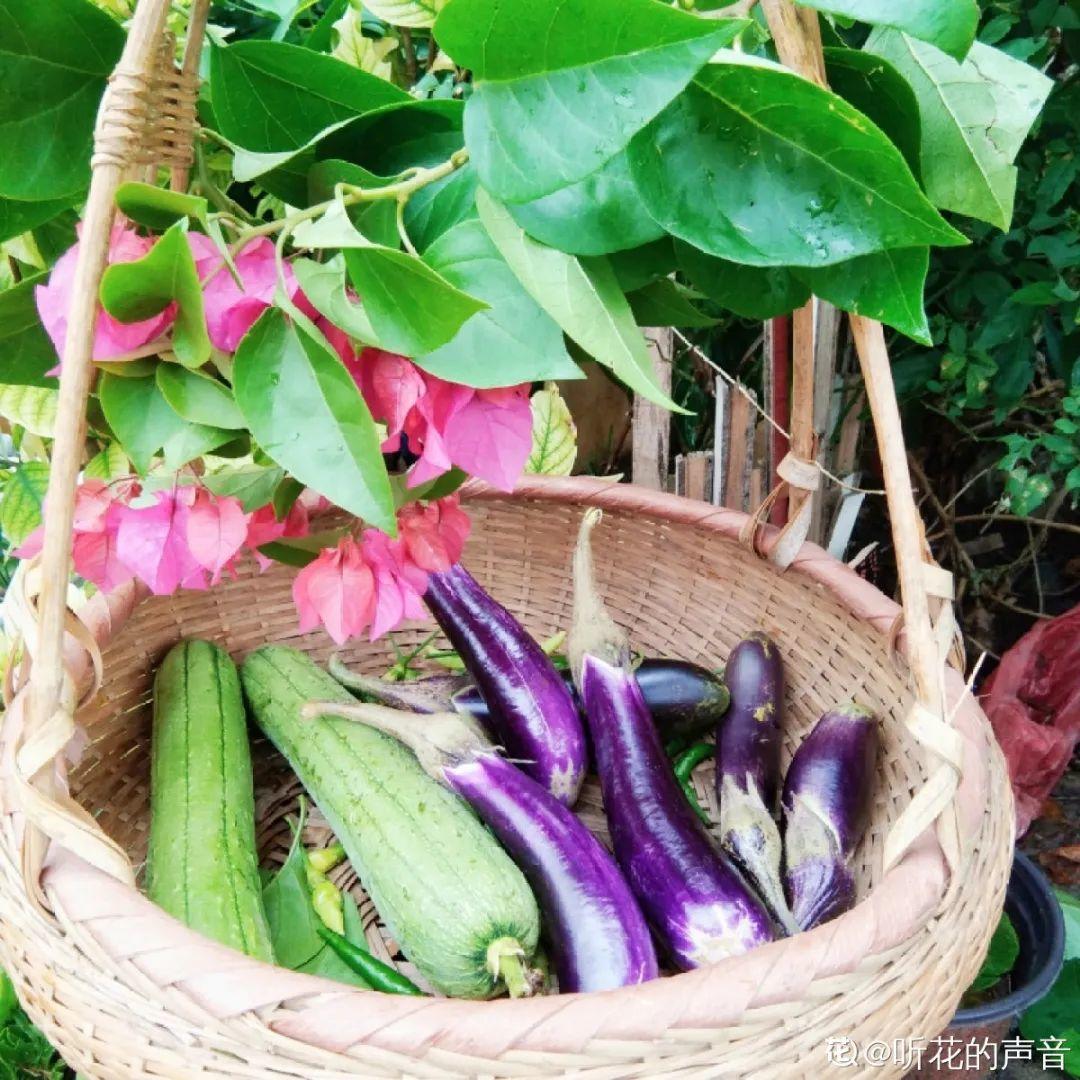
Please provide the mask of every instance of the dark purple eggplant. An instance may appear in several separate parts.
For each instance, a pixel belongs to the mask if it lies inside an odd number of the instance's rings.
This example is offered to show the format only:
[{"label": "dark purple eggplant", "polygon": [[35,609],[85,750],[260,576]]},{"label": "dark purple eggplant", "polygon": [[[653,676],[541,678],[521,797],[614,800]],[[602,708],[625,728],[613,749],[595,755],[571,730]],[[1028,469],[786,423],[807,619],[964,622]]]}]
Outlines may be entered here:
[{"label": "dark purple eggplant", "polygon": [[615,856],[658,937],[677,966],[686,970],[743,952],[775,938],[775,929],[767,912],[735,868],[714,845],[679,787],[632,669],[626,635],[614,624],[595,588],[589,534],[601,516],[599,510],[589,510],[584,517],[574,557],[574,620],[568,639],[568,655],[590,728]]},{"label": "dark purple eggplant", "polygon": [[715,782],[720,814],[719,835],[721,845],[757,889],[775,919],[789,934],[797,929],[786,904],[781,879],[782,844],[777,819],[781,744],[780,715],[784,693],[782,660],[776,644],[763,632],[756,632],[739,642],[731,652],[724,675],[731,698],[729,710],[717,728]]},{"label": "dark purple eggplant", "polygon": [[506,608],[496,602],[460,563],[447,571],[431,574],[424,600],[482,693],[489,708],[493,731],[508,755],[561,802],[572,806],[577,797],[587,768],[587,748],[584,729],[572,695],[549,658]]},{"label": "dark purple eggplant", "polygon": [[567,807],[498,752],[473,718],[452,712],[420,717],[377,705],[328,703],[307,705],[306,712],[320,715],[325,712],[366,723],[400,740],[413,749],[425,770],[470,803],[520,867],[537,897],[560,988],[564,992],[603,990],[640,983],[658,976],[658,964],[649,929],[635,899],[610,854]]},{"label": "dark purple eggplant", "polygon": [[783,789],[785,872],[784,879],[789,906],[800,929],[807,930],[831,919],[854,905],[856,887],[850,861],[867,825],[871,805],[879,740],[878,721],[871,711],[853,702],[824,714],[798,748],[789,767]]},{"label": "dark purple eggplant", "polygon": [[[686,661],[645,657],[635,669],[635,675],[657,728],[665,742],[674,738],[692,739],[713,729],[728,707],[729,695],[721,677],[700,665]],[[425,713],[455,710],[468,713],[484,724],[489,723],[489,710],[480,689],[465,675],[436,674],[405,682],[397,682],[353,673],[335,653],[329,664],[330,672],[338,682],[367,699],[394,707]],[[577,693],[568,669],[559,673],[578,704]]]}]

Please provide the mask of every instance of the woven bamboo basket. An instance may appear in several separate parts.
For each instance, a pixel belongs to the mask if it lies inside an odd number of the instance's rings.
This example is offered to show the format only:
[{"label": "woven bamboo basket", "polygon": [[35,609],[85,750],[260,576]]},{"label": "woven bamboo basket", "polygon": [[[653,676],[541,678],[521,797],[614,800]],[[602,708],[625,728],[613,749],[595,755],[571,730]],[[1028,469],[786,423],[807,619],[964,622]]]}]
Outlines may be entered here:
[{"label": "woven bamboo basket", "polygon": [[[953,638],[949,576],[925,559],[880,326],[852,320],[884,463],[904,601],[902,634],[899,607],[814,545],[795,545],[794,561],[783,573],[746,544],[745,515],[598,479],[529,479],[510,497],[471,484],[465,489],[475,526],[464,559],[477,577],[539,637],[569,623],[571,546],[583,506],[607,510],[596,544],[600,591],[639,650],[719,664],[742,635],[762,627],[780,641],[789,676],[785,716],[786,756],[823,710],[855,694],[881,716],[883,741],[872,821],[857,858],[859,904],[825,926],[710,967],[618,991],[480,1003],[376,994],[259,963],[190,932],[144,898],[138,888],[149,824],[149,690],[157,662],[183,636],[211,637],[239,659],[265,641],[284,641],[325,660],[329,639],[297,633],[288,568],[245,573],[210,592],[151,598],[132,585],[69,610],[66,592],[74,491],[80,466],[95,303],[119,181],[152,165],[170,165],[175,186],[184,185],[193,131],[193,80],[207,2],[196,2],[184,69],[175,71],[163,26],[168,0],[140,0],[123,57],[103,103],[64,366],[43,554],[20,569],[13,597],[24,637],[24,661],[9,685],[2,741],[3,793],[0,824],[0,955],[29,1014],[83,1077],[259,1077],[702,1076],[815,1077],[828,1074],[827,1040],[845,1036],[860,1044],[932,1037],[944,1028],[980,963],[1002,905],[1011,854],[1013,812],[1001,757],[984,717],[947,657]],[[265,743],[255,742],[259,853],[268,866],[282,858],[300,787],[285,764]],[[347,865],[337,873],[359,902],[372,950],[409,970]],[[601,838],[606,829],[597,786],[589,781],[578,810]],[[347,658],[363,671],[378,672],[387,664],[382,647],[356,643]],[[693,778],[703,803],[717,817],[709,764]],[[905,1070],[895,1061],[883,1067],[860,1063],[851,1075],[896,1076]],[[328,833],[316,812],[307,839],[322,840]]]}]

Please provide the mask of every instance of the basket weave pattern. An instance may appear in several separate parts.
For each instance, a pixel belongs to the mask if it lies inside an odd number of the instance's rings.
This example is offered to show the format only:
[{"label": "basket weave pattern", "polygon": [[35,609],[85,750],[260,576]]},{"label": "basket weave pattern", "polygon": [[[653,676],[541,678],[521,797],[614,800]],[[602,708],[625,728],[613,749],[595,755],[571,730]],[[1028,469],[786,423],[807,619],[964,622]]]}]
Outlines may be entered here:
[{"label": "basket weave pattern", "polygon": [[[968,698],[957,720],[969,750],[960,799],[967,838],[964,870],[943,900],[946,877],[939,847],[929,831],[884,879],[878,879],[884,835],[926,777],[903,722],[910,693],[886,646],[896,606],[818,549],[806,547],[791,572],[781,576],[736,542],[743,515],[633,489],[583,480],[531,481],[518,497],[472,502],[475,527],[465,562],[539,636],[567,625],[570,608],[569,560],[580,503],[603,505],[608,512],[596,536],[599,587],[639,650],[718,664],[743,634],[762,626],[780,641],[789,677],[785,755],[826,707],[855,694],[883,717],[883,747],[872,823],[857,860],[861,904],[820,929],[703,970],[612,993],[489,1003],[387,998],[262,965],[196,937],[133,891],[69,856],[59,855],[43,879],[60,926],[11,901],[23,886],[8,844],[2,850],[4,905],[18,910],[1,932],[4,960],[22,971],[32,1013],[73,1064],[88,1075],[368,1076],[581,1075],[621,1077],[662,1075],[816,1076],[824,1072],[826,1038],[840,1033],[862,1041],[937,1034],[978,965],[1005,889],[1011,810],[999,755],[977,706]],[[157,661],[180,636],[209,636],[238,657],[267,640],[287,642],[325,660],[331,645],[323,634],[297,635],[290,594],[291,570],[276,568],[262,576],[249,572],[213,591],[148,599],[132,609],[129,596],[110,597],[112,616],[95,624],[105,646],[106,684],[83,716],[91,742],[71,780],[73,793],[138,865],[144,857],[148,822],[149,689]],[[262,742],[256,752],[260,850],[265,861],[280,859],[299,788],[279,758]],[[370,943],[386,959],[392,955],[369,901],[348,878],[362,909]],[[355,645],[349,660],[370,673],[386,668],[384,646]],[[589,784],[580,809],[589,825],[604,833],[597,789]],[[709,767],[694,777],[699,794],[716,817]],[[308,839],[326,837],[316,823]]]}]

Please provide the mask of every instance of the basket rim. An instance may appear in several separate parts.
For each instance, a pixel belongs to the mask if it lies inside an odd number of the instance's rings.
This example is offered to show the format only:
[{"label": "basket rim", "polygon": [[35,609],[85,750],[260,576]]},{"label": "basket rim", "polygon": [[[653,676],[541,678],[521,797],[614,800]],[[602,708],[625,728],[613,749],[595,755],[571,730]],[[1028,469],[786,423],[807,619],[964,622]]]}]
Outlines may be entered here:
[{"label": "basket rim", "polygon": [[[151,978],[162,989],[175,986],[219,1019],[289,1002],[294,1011],[270,1024],[275,1031],[330,1050],[342,1050],[359,1041],[401,1052],[402,1031],[409,1031],[408,1047],[415,1054],[439,1032],[439,1047],[455,1042],[494,1056],[526,1028],[539,1049],[557,1053],[567,1032],[553,1029],[554,1016],[572,1008],[575,1026],[608,1037],[631,1037],[630,1018],[670,1015],[677,999],[679,1028],[726,1026],[753,1010],[805,995],[810,982],[858,982],[904,948],[948,898],[948,877],[942,849],[931,827],[855,908],[824,926],[702,969],[619,990],[514,1001],[473,1002],[439,998],[402,998],[375,994],[252,960],[189,930],[132,888],[54,845],[42,882],[64,925],[87,924],[96,942],[118,965],[153,944]],[[527,477],[511,495],[471,481],[461,492],[466,499],[517,501],[534,500],[594,506],[696,527],[736,541],[748,515],[675,496],[593,478]],[[852,615],[886,638],[900,607],[844,564],[809,542],[802,547],[790,571],[826,588]],[[975,835],[987,806],[989,744],[986,718],[958,675],[950,670],[947,679],[950,701],[958,705],[956,722],[965,739],[965,770],[957,795],[967,834]],[[102,645],[123,626],[146,590],[122,589],[108,596],[96,594],[83,615]],[[4,829],[2,844],[10,845],[15,829]]]}]

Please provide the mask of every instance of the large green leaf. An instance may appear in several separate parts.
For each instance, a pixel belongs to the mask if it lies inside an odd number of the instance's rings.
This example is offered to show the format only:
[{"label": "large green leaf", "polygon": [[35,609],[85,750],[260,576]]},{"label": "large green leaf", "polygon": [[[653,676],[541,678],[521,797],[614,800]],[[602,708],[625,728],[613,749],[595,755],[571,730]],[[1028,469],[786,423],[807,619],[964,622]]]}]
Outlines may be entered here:
[{"label": "large green leaf", "polygon": [[513,220],[507,209],[480,189],[477,195],[477,205],[483,226],[522,285],[573,341],[607,368],[634,391],[668,408],[681,412],[657,384],[647,346],[608,262],[602,257],[581,260],[532,240]]},{"label": "large green leaf", "polygon": [[433,26],[439,13],[446,5],[449,0],[370,0],[364,4],[365,10],[393,26],[416,28],[425,28]]},{"label": "large green leaf", "polygon": [[905,248],[871,254],[831,266],[796,272],[816,295],[842,309],[886,323],[925,345],[932,344],[923,304],[923,294],[930,254],[927,248]]},{"label": "large green leaf", "polygon": [[49,387],[57,386],[56,378],[44,374],[58,364],[57,353],[39,318],[34,297],[34,289],[45,280],[45,274],[38,274],[9,289],[0,291],[0,380],[5,383]]},{"label": "large green leaf", "polygon": [[433,352],[415,359],[422,368],[447,380],[483,388],[506,386],[545,379],[575,379],[583,375],[567,353],[561,329],[519,283],[478,220],[462,222],[440,237],[425,254],[425,261],[449,283],[491,305],[468,320],[448,343]]},{"label": "large green leaf", "polygon": [[723,61],[708,65],[691,87],[631,142],[631,168],[648,210],[670,233],[715,256],[753,265],[827,265],[873,251],[929,244],[954,245],[966,242],[926,200],[899,151],[872,122],[839,97],[772,63],[728,52]]},{"label": "large green leaf", "polygon": [[634,249],[612,253],[608,260],[614,271],[619,284],[623,291],[628,293],[675,271],[677,267],[674,244],[671,237],[665,234],[662,238]]},{"label": "large green leaf", "polygon": [[487,303],[463,292],[416,257],[402,251],[372,245],[345,249],[344,255],[349,278],[364,301],[364,308],[380,344],[388,350],[410,356],[429,354],[451,340],[471,316],[488,307]]},{"label": "large green leaf", "polygon": [[170,406],[183,418],[192,422],[228,429],[244,429],[244,419],[228,387],[203,372],[191,370],[176,364],[160,363],[156,370],[157,386]]},{"label": "large green leaf", "polygon": [[30,202],[0,198],[0,244],[51,220],[70,205],[70,199],[64,199],[36,202]]},{"label": "large green leaf", "polygon": [[33,434],[44,437],[53,437],[58,404],[58,391],[54,389],[16,384],[0,384],[0,416]]},{"label": "large green leaf", "polygon": [[42,522],[42,508],[49,477],[49,465],[43,462],[28,461],[22,463],[13,471],[4,487],[0,507],[0,531],[11,547],[18,547]]},{"label": "large green leaf", "polygon": [[638,247],[664,236],[664,231],[647,212],[631,176],[625,153],[620,152],[594,173],[582,180],[533,202],[507,205],[514,220],[536,239],[548,245],[575,255],[598,255]]},{"label": "large green leaf", "polygon": [[923,184],[933,204],[1007,229],[1011,220],[1018,172],[1012,163],[1054,83],[1039,71],[991,47],[976,42],[962,65],[934,47],[893,30],[875,30],[865,49],[890,61],[910,84],[918,100],[921,114],[921,157]]},{"label": "large green leaf", "polygon": [[644,327],[662,327],[705,328],[715,325],[718,320],[709,316],[694,306],[685,289],[669,278],[661,278],[627,294],[626,298],[629,303],[637,325]]},{"label": "large green leaf", "polygon": [[249,462],[242,464],[224,467],[203,477],[203,484],[216,495],[239,498],[246,513],[254,511],[270,503],[277,488],[286,477],[281,467],[260,465]]},{"label": "large green leaf", "polygon": [[335,59],[298,46],[277,42],[249,40],[226,47],[216,47],[211,54],[211,88],[214,112],[221,134],[237,145],[259,154],[283,153],[302,149],[327,129],[374,110],[410,100],[407,94],[392,84]]},{"label": "large green leaf", "polygon": [[697,289],[724,307],[745,318],[762,320],[789,313],[807,302],[811,290],[787,267],[757,267],[741,265],[706,254],[688,244],[677,242],[675,246],[679,266]]},{"label": "large green leaf", "polygon": [[[327,159],[314,163],[307,176],[309,201],[313,204],[334,198],[335,186],[342,183],[368,189],[382,188],[391,183],[393,178],[379,176],[356,164],[338,159]],[[359,203],[349,208],[349,218],[363,235],[374,243],[392,247],[400,247],[396,215],[397,203],[392,198]]]},{"label": "large green leaf", "polygon": [[665,107],[718,48],[730,42],[744,22],[704,20],[653,0],[455,0],[440,16],[434,33],[455,62],[471,69],[477,86],[466,104],[465,139],[482,184],[505,202],[522,202],[536,199],[585,178],[627,145],[630,138]]},{"label": "large green leaf", "polygon": [[0,143],[5,148],[0,158],[0,196],[31,201],[56,199],[82,192],[89,180],[89,162],[96,113],[106,82],[120,55],[125,35],[117,22],[85,0],[51,0],[29,3],[24,0],[0,0],[0,105]]},{"label": "large green leaf", "polygon": [[209,359],[211,349],[203,307],[202,290],[191,249],[187,239],[186,220],[181,220],[170,226],[146,255],[136,261],[114,264],[105,269],[100,288],[100,299],[108,313],[123,322],[135,322],[155,316],[175,301],[177,310],[172,329],[172,351],[184,366],[199,367]]},{"label": "large green leaf", "polygon": [[241,341],[234,358],[234,394],[253,436],[265,453],[296,478],[351,513],[390,534],[396,530],[392,496],[376,428],[364,399],[338,357],[303,329],[291,323],[279,309],[269,308]]},{"label": "large green leaf", "polygon": [[872,120],[889,138],[900,151],[916,177],[921,176],[921,129],[919,105],[912,89],[892,64],[882,58],[858,49],[831,47],[824,49],[828,81],[831,89]]},{"label": "large green leaf", "polygon": [[100,404],[110,427],[137,471],[143,475],[147,472],[156,454],[161,451],[165,468],[173,470],[228,442],[236,432],[186,421],[173,410],[159,390],[154,377],[128,378],[106,373],[101,376],[98,389]]},{"label": "large green leaf", "polygon": [[944,52],[962,61],[974,41],[980,13],[977,0],[874,0],[796,0],[799,4],[871,24],[895,28],[915,38],[931,43]]}]

